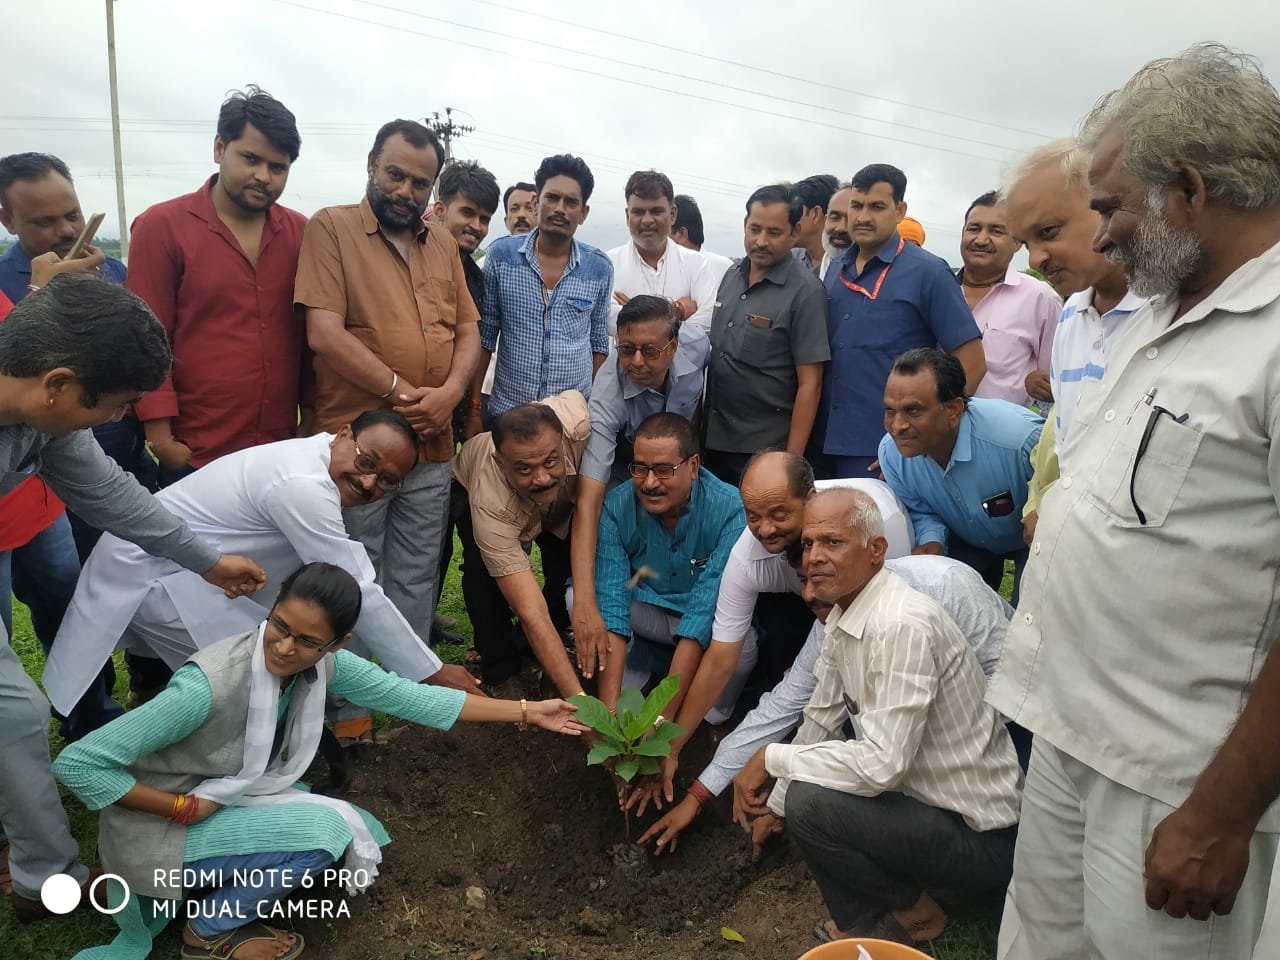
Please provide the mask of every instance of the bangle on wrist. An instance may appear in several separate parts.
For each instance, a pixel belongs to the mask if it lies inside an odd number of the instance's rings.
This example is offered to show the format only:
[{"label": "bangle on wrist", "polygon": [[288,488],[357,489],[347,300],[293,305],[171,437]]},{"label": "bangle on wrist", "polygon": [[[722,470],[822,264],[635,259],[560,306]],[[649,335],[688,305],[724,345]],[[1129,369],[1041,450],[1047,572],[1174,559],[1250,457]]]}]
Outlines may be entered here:
[{"label": "bangle on wrist", "polygon": [[39,292],[42,288],[41,286],[34,283],[29,283],[27,286],[27,290],[28,294],[33,294]]},{"label": "bangle on wrist", "polygon": [[528,706],[526,698],[523,698],[519,701],[521,710],[521,719],[517,724],[518,729],[523,731],[528,729]]},{"label": "bangle on wrist", "polygon": [[379,399],[388,399],[393,395],[398,385],[398,374],[393,369],[393,380],[388,390],[384,393],[379,395]]},{"label": "bangle on wrist", "polygon": [[483,408],[482,401],[475,399],[471,399],[469,402],[470,409],[479,413]]}]

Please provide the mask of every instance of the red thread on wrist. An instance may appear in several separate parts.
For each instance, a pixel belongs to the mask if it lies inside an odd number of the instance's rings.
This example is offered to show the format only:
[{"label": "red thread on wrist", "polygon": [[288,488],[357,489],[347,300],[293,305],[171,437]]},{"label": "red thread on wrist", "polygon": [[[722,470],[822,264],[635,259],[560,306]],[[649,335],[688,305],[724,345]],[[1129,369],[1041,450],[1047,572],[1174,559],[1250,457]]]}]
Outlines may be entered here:
[{"label": "red thread on wrist", "polygon": [[713,796],[707,788],[696,779],[690,786],[688,791],[689,795],[694,797],[700,808],[713,799]]}]

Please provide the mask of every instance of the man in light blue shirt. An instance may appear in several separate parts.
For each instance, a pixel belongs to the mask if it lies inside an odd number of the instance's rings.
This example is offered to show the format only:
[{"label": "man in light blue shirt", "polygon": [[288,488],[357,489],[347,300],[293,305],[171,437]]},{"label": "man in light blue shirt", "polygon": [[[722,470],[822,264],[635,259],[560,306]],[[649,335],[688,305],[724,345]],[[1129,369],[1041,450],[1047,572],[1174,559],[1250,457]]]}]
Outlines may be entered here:
[{"label": "man in light blue shirt", "polygon": [[[608,632],[609,654],[601,670],[600,697],[609,707],[615,704],[623,682],[640,688],[653,673],[680,676],[680,689],[666,709],[674,717],[710,642],[720,579],[731,551],[746,523],[737,490],[701,468],[691,424],[675,413],[658,413],[646,419],[636,431],[631,486],[618,486],[604,501],[595,564],[596,599]],[[730,683],[734,700],[740,686]]]},{"label": "man in light blue shirt", "polygon": [[887,433],[879,445],[879,460],[886,481],[907,507],[915,526],[915,553],[947,554],[974,567],[994,590],[999,587],[1006,558],[1016,562],[1015,585],[1027,556],[1020,520],[1032,471],[1030,457],[1045,421],[1025,408],[1000,400],[969,399],[965,394],[965,370],[954,356],[932,347],[905,351],[895,361],[884,392],[884,420]]},{"label": "man in light blue shirt", "polygon": [[487,250],[484,267],[485,291],[480,323],[482,354],[473,385],[473,396],[479,396],[491,355],[497,350],[497,365],[488,411],[493,418],[515,407],[574,389],[589,397],[593,377],[609,349],[608,319],[613,287],[613,265],[601,250],[573,239],[576,230],[587,217],[594,178],[585,162],[567,154],[545,158],[534,177],[538,193],[538,227],[527,235],[501,238]]}]

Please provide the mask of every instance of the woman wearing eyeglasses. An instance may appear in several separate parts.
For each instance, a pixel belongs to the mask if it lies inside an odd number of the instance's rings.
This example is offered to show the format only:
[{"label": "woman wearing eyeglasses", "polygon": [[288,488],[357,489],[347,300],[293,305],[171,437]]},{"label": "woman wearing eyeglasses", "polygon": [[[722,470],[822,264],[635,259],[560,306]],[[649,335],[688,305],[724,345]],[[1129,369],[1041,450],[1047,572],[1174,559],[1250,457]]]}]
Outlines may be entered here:
[{"label": "woman wearing eyeglasses", "polygon": [[[361,610],[361,588],[349,573],[331,564],[310,562],[286,578],[265,620],[253,631],[239,634],[195,653],[158,697],[67,748],[54,765],[55,775],[92,809],[100,809],[99,845],[105,869],[124,878],[133,893],[117,917],[122,932],[100,957],[122,960],[147,956],[153,937],[175,916],[185,917],[181,957],[263,960],[300,957],[303,938],[265,924],[276,901],[298,886],[322,881],[321,871],[341,859],[347,893],[360,893],[372,883],[389,837],[375,817],[347,802],[306,792],[296,784],[315,757],[323,725],[325,693],[429,727],[448,730],[457,720],[529,724],[573,736],[587,729],[573,718],[574,707],[561,700],[526,702],[494,700],[407,681],[343,649]],[[119,905],[121,888],[109,881],[111,905]],[[182,906],[176,903],[199,887],[209,888]]]}]

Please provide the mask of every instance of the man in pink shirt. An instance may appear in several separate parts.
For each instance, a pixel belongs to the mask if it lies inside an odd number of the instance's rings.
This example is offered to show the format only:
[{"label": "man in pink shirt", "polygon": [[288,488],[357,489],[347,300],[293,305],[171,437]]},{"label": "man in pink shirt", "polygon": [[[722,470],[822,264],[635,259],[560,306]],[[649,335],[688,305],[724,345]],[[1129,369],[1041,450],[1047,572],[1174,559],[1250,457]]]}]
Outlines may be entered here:
[{"label": "man in pink shirt", "polygon": [[961,249],[963,266],[956,277],[981,332],[987,370],[975,393],[976,397],[1004,399],[1019,405],[1048,406],[1052,401],[1048,374],[1052,341],[1063,303],[1048,284],[1011,268],[1010,264],[1021,244],[1010,234],[1004,201],[993,190],[976,199],[966,213]]}]

